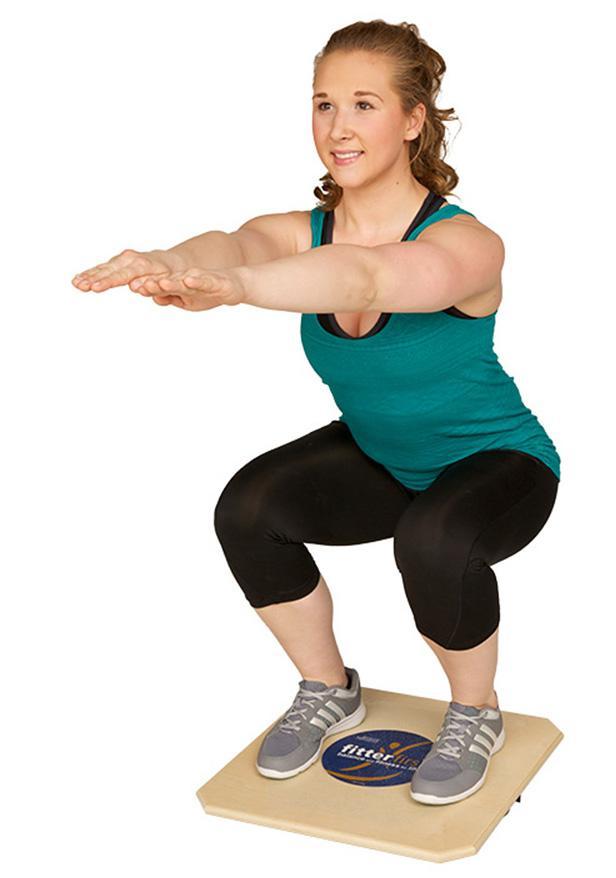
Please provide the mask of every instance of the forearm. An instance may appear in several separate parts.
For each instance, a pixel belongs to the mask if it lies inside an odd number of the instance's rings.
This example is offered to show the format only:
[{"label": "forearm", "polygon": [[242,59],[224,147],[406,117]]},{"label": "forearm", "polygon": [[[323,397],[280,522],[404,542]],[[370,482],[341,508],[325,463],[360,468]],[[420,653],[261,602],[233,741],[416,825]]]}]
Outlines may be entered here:
[{"label": "forearm", "polygon": [[167,252],[173,253],[182,257],[188,266],[205,269],[225,268],[238,266],[243,264],[245,259],[239,243],[232,235],[223,231],[213,230],[196,236],[167,249]]},{"label": "forearm", "polygon": [[373,248],[347,244],[336,244],[314,248],[296,255],[259,264],[241,266],[234,269],[238,276],[243,292],[242,303],[264,308],[305,313],[355,312],[369,310],[376,293],[375,282],[375,258]]}]

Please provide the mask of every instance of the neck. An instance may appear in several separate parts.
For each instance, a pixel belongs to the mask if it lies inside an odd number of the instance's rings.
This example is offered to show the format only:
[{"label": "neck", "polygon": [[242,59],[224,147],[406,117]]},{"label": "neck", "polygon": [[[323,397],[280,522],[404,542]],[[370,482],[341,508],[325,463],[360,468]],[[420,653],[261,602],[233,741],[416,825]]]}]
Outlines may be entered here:
[{"label": "neck", "polygon": [[385,185],[381,182],[377,190],[367,187],[346,189],[339,204],[335,209],[335,221],[337,232],[356,239],[369,241],[383,236],[395,238],[395,233],[400,226],[400,237],[413,217],[419,210],[430,190],[412,178],[403,182],[397,181]]}]

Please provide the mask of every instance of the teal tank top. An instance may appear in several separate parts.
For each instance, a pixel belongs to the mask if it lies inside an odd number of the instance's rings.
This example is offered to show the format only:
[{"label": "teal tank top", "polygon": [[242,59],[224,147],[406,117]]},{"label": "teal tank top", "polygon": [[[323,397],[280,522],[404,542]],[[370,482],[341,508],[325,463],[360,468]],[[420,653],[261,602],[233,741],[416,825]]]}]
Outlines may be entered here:
[{"label": "teal tank top", "polygon": [[[442,311],[384,313],[370,333],[358,338],[346,335],[339,327],[336,335],[324,327],[322,320],[333,316],[306,312],[301,315],[301,343],[310,365],[328,387],[341,414],[338,420],[346,424],[360,449],[383,466],[406,487],[419,491],[427,489],[446,466],[476,452],[491,449],[514,449],[538,457],[560,478],[560,458],[555,446],[534,413],[523,402],[513,378],[503,369],[492,346],[496,313],[483,317],[465,319],[455,306]],[[431,223],[463,213],[474,214],[450,203],[414,227],[402,240],[414,240]],[[334,220],[318,207],[311,210],[312,248],[324,243],[323,224]]]}]

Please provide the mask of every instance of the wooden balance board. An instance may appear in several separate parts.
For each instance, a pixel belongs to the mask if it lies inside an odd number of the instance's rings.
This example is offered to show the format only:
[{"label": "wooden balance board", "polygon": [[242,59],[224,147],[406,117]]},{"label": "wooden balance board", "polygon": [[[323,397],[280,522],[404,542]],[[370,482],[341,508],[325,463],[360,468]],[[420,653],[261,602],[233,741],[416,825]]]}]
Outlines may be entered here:
[{"label": "wooden balance board", "polygon": [[409,791],[412,774],[429,749],[440,729],[448,702],[362,687],[362,697],[368,712],[360,725],[323,739],[318,759],[300,774],[282,780],[260,775],[255,764],[260,745],[271,724],[197,791],[197,797],[208,814],[441,863],[475,854],[501,820],[564,736],[548,718],[502,711],[506,738],[503,748],[491,757],[483,786],[464,800],[447,804],[423,804],[412,799]]}]

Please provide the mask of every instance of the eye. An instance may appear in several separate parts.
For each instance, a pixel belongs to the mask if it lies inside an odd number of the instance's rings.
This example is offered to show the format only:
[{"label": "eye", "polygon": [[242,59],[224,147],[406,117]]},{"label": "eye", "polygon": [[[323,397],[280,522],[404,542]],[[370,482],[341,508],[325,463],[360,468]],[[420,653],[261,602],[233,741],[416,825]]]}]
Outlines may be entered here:
[{"label": "eye", "polygon": [[[373,107],[369,102],[365,101],[358,101],[357,104],[362,105],[364,105],[371,108],[372,109]],[[321,109],[322,107],[326,105],[330,106],[332,105],[328,102],[322,102],[317,105],[317,109]]]}]

